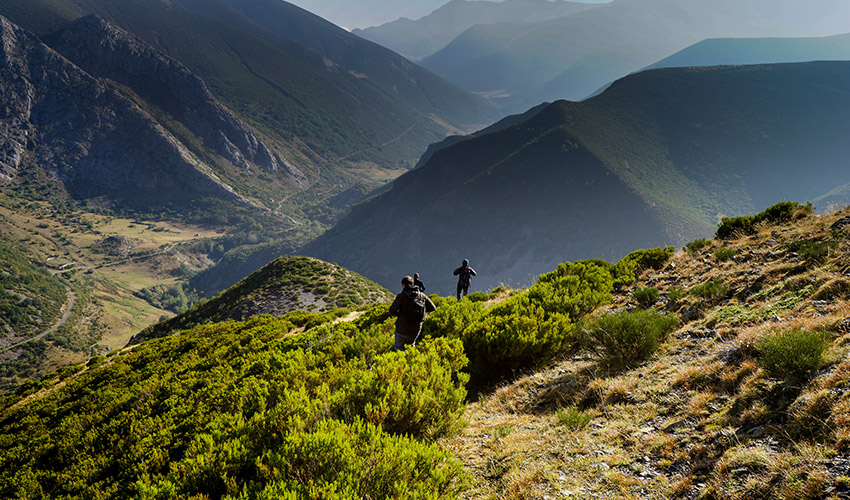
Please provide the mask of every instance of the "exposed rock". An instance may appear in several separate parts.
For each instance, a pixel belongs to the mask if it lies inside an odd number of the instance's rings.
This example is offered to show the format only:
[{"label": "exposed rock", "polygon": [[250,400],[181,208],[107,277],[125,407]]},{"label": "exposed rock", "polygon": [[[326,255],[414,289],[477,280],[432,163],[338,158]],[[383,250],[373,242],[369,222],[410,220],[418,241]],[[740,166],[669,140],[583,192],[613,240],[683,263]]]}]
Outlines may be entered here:
[{"label": "exposed rock", "polygon": [[830,229],[834,230],[838,230],[842,229],[847,226],[850,225],[850,217],[844,217],[834,222],[830,227]]},{"label": "exposed rock", "polygon": [[97,250],[104,254],[124,258],[128,257],[131,251],[141,243],[141,240],[118,235],[120,236],[109,236],[99,241],[95,246]]},{"label": "exposed rock", "polygon": [[141,96],[167,111],[203,140],[207,146],[237,166],[250,170],[256,167],[271,171],[284,169],[297,180],[303,179],[303,174],[262,141],[228,110],[216,101],[203,82],[179,62],[161,53],[138,38],[93,14],[75,21],[48,40],[52,47],[93,76],[110,79],[130,87]]},{"label": "exposed rock", "polygon": [[135,103],[74,65],[29,33],[0,16],[0,95],[4,96],[0,111],[0,170],[5,177],[15,177],[22,168],[37,166],[62,183],[75,198],[109,197],[118,204],[133,207],[147,207],[171,203],[182,205],[195,198],[213,196],[239,202],[246,202],[211,173],[209,169]]}]

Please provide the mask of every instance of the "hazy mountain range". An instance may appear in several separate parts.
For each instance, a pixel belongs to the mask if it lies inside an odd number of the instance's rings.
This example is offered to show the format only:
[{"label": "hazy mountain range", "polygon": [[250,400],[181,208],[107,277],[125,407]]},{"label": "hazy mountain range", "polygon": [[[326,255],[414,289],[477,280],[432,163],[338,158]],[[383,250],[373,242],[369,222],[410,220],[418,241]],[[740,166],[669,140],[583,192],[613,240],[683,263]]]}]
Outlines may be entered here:
[{"label": "hazy mountain range", "polygon": [[799,64],[652,70],[625,77],[599,96],[581,103],[557,101],[523,121],[453,143],[433,152],[425,164],[395,181],[391,189],[360,205],[331,230],[307,247],[309,253],[344,265],[391,288],[402,274],[417,272],[440,293],[452,293],[452,270],[466,257],[479,273],[476,286],[485,290],[500,283],[523,283],[561,261],[597,257],[615,260],[634,248],[681,243],[711,234],[720,217],[757,211],[780,200],[813,200],[850,181],[847,165],[850,149],[846,138],[850,128],[850,62],[824,62]]},{"label": "hazy mountain range", "polygon": [[[618,0],[554,19],[525,23],[519,16],[511,22],[489,23],[486,17],[501,4],[492,4],[489,10],[470,8],[477,2],[466,2],[468,9],[459,9],[460,3],[453,4],[457,13],[455,24],[472,26],[438,51],[420,60],[423,66],[469,90],[488,96],[510,113],[520,112],[543,101],[559,99],[582,99],[613,80],[652,64],[706,38],[729,37],[809,37],[833,35],[850,32],[850,4],[836,0],[820,0],[815,2],[751,0],[747,1],[733,0]],[[380,32],[382,44],[406,54],[411,40],[420,40],[419,48],[444,46],[444,31],[429,26],[435,13],[411,23],[396,23],[362,32],[365,37]]]},{"label": "hazy mountain range", "polygon": [[443,48],[459,35],[476,24],[519,23],[532,23],[566,16],[596,7],[592,4],[565,1],[535,0],[507,0],[500,2],[460,0],[453,0],[428,15],[415,20],[404,18],[378,26],[352,32],[357,35],[385,46],[413,60],[417,60],[430,55]]}]

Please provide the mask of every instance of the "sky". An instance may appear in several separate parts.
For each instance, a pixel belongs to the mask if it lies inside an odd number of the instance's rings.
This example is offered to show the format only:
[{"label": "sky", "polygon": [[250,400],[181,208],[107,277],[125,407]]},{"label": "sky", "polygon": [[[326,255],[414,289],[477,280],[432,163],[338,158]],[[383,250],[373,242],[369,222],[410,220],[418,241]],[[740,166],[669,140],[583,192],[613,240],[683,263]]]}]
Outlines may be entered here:
[{"label": "sky", "polygon": [[[423,17],[445,4],[449,0],[286,0],[292,3],[349,30],[356,28],[365,28],[382,24],[404,17],[415,19]],[[572,0],[587,3],[603,3],[611,0]]]}]

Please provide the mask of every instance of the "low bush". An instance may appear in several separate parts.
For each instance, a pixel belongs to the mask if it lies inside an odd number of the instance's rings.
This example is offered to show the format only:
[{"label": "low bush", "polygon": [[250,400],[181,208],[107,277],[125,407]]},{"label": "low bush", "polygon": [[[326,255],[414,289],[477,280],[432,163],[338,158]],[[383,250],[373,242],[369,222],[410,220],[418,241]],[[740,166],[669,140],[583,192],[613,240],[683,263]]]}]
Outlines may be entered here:
[{"label": "low bush", "polygon": [[669,289],[666,295],[667,298],[671,307],[675,307],[678,303],[680,301],[685,297],[686,293],[682,287],[674,286]]},{"label": "low bush", "polygon": [[538,282],[525,293],[518,293],[486,309],[482,303],[465,300],[459,302],[452,298],[434,298],[437,309],[427,317],[423,324],[422,336],[456,338],[462,340],[468,358],[472,385],[480,387],[502,380],[520,371],[537,367],[576,346],[573,320],[582,317],[610,299],[613,279],[608,269],[611,265],[590,261],[560,264],[556,270],[540,276]]},{"label": "low bush", "polygon": [[684,248],[691,256],[695,254],[702,249],[711,244],[711,240],[705,239],[698,239],[693,241],[686,244]]},{"label": "low bush", "polygon": [[638,304],[645,309],[650,307],[656,303],[659,297],[659,292],[657,288],[651,287],[638,287],[634,290],[633,295]]},{"label": "low bush", "polygon": [[470,361],[470,371],[476,385],[496,382],[524,369],[538,367],[574,346],[574,325],[566,314],[549,311],[532,301],[528,295],[518,295],[494,307],[478,323],[472,324],[463,332],[464,349]]},{"label": "low bush", "polygon": [[565,314],[574,319],[580,318],[610,300],[613,287],[613,278],[610,271],[610,265],[602,265],[595,261],[580,261],[575,263],[560,264],[557,269],[549,273],[539,276],[538,282],[529,289],[528,294],[532,302],[540,305],[547,311]]},{"label": "low bush", "polygon": [[794,382],[802,381],[821,366],[827,343],[826,334],[822,332],[811,332],[803,330],[793,330],[779,334],[763,336],[756,344],[759,354],[759,363],[772,377]]},{"label": "low bush", "polygon": [[715,259],[719,262],[727,261],[733,258],[737,254],[737,250],[733,248],[728,248],[724,247],[722,248],[718,248],[714,253]]},{"label": "low bush", "polygon": [[561,425],[565,426],[570,430],[580,430],[586,428],[591,419],[590,414],[582,411],[573,406],[572,406],[556,412],[556,416]]},{"label": "low bush", "polygon": [[642,272],[648,269],[661,269],[672,256],[675,251],[674,247],[657,248],[645,250],[643,249],[635,251],[629,254],[613,266],[614,286],[630,285],[634,283]]},{"label": "low bush", "polygon": [[724,298],[729,294],[730,286],[718,278],[712,278],[702,284],[695,286],[690,290],[690,294],[705,300],[710,303],[715,303]]},{"label": "low bush", "polygon": [[490,294],[481,291],[478,291],[467,294],[466,299],[475,302],[482,302],[486,301],[490,299]]},{"label": "low bush", "polygon": [[469,376],[459,371],[468,363],[459,340],[437,339],[399,353],[387,353],[376,357],[369,370],[359,371],[340,392],[347,395],[345,404],[336,411],[345,419],[355,414],[391,433],[432,439],[455,430],[463,413],[466,394],[465,386]]},{"label": "low bush", "polygon": [[785,245],[788,250],[797,254],[806,261],[812,263],[822,263],[837,246],[835,242],[827,240],[812,239],[814,240],[799,240],[791,241]]},{"label": "low bush", "polygon": [[585,345],[603,360],[606,365],[618,369],[634,365],[648,358],[677,326],[678,318],[672,314],[665,314],[652,310],[635,310],[590,318],[583,323],[581,332]]},{"label": "low bush", "polygon": [[796,202],[787,201],[776,204],[755,215],[736,217],[727,217],[723,218],[716,232],[716,238],[725,239],[732,237],[736,232],[747,233],[752,233],[756,224],[763,222],[772,222],[770,223],[789,221],[793,219],[796,214],[801,213],[809,214],[814,210],[814,206],[810,203],[803,205]]}]

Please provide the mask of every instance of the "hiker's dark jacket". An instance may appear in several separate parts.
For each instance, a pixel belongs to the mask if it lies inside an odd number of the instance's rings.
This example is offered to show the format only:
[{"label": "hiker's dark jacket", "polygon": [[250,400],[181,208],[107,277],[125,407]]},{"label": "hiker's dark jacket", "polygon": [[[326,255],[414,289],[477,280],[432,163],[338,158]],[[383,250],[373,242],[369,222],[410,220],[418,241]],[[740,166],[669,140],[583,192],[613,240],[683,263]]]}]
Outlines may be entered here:
[{"label": "hiker's dark jacket", "polygon": [[477,275],[474,269],[468,266],[462,266],[454,270],[453,275],[457,275],[459,277],[458,281],[458,285],[468,286],[470,283],[470,278]]},{"label": "hiker's dark jacket", "polygon": [[397,295],[390,307],[389,311],[391,315],[397,316],[396,327],[396,332],[408,336],[415,336],[420,333],[422,322],[417,322],[413,323],[409,321],[406,313],[407,309],[413,301],[413,297],[421,294],[424,300],[426,313],[434,311],[436,307],[432,301],[415,287],[405,287],[403,291]]},{"label": "hiker's dark jacket", "polygon": [[425,290],[425,286],[423,282],[419,279],[414,278],[414,286],[416,286],[420,291],[424,292]]}]

